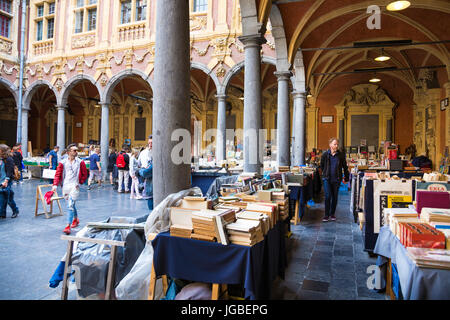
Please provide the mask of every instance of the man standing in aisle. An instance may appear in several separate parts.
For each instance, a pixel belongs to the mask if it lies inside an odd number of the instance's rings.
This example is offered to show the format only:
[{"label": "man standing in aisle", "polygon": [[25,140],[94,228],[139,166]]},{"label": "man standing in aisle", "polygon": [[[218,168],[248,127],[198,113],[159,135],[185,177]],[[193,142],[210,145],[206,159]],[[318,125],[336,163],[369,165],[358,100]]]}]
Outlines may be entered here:
[{"label": "man standing in aisle", "polygon": [[141,168],[139,171],[139,175],[144,179],[144,186],[145,184],[144,190],[142,194],[142,198],[148,200],[148,206],[149,210],[153,210],[153,197],[152,174],[152,135],[150,135],[148,141],[148,147],[141,152],[139,156],[139,161]]},{"label": "man standing in aisle", "polygon": [[322,154],[321,158],[320,167],[322,175],[325,197],[325,215],[322,221],[327,223],[331,218],[331,222],[336,220],[335,213],[337,205],[339,188],[343,176],[346,183],[349,181],[349,172],[344,153],[338,150],[339,145],[339,141],[336,137],[329,140],[329,149]]},{"label": "man standing in aisle", "polygon": [[60,162],[57,168],[53,185],[52,191],[56,191],[58,185],[62,184],[62,192],[65,199],[68,203],[68,223],[63,232],[70,235],[71,229],[77,227],[79,223],[78,215],[76,207],[76,200],[78,199],[80,186],[87,180],[87,169],[85,163],[77,157],[78,148],[77,148],[76,144],[70,144],[67,148],[68,157]]},{"label": "man standing in aisle", "polygon": [[88,190],[92,189],[91,188],[91,185],[94,179],[98,181],[99,187],[101,187],[102,179],[101,175],[100,154],[100,148],[96,147],[94,152],[89,158],[89,173],[88,186]]}]

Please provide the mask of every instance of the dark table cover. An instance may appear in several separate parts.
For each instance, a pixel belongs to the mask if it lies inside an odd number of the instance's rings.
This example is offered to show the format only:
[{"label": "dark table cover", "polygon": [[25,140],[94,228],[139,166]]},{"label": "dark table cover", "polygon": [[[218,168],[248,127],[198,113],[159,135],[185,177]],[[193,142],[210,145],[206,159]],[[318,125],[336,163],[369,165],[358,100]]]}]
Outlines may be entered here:
[{"label": "dark table cover", "polygon": [[430,299],[435,300],[450,300],[450,270],[418,267],[413,260],[408,257],[406,248],[402,245],[398,238],[392,233],[388,226],[382,226],[373,252],[385,258],[378,259],[377,264],[381,265],[387,262],[386,258],[390,258],[392,263],[397,265],[398,274],[402,295],[405,300],[426,300]]},{"label": "dark table cover", "polygon": [[243,284],[245,291],[245,298],[254,299],[270,299],[270,294],[272,282],[277,276],[284,278],[284,271],[287,264],[284,231],[284,224],[280,220],[268,233],[262,241],[251,247],[231,244],[225,246],[219,243],[170,236],[169,232],[160,233],[152,242],[154,250],[154,257],[153,262],[156,276],[167,275],[173,278],[208,283],[235,284]]}]

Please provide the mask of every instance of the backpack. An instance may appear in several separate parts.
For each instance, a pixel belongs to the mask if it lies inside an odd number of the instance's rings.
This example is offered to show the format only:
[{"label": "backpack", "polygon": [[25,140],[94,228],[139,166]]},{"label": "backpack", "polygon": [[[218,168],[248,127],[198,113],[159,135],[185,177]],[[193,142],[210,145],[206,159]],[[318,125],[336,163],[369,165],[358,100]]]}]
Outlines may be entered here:
[{"label": "backpack", "polygon": [[123,153],[120,153],[117,157],[116,164],[118,168],[125,168],[126,164],[125,159]]},{"label": "backpack", "polygon": [[17,166],[15,164],[14,169],[14,173],[13,178],[15,181],[19,181],[21,177],[21,174]]}]

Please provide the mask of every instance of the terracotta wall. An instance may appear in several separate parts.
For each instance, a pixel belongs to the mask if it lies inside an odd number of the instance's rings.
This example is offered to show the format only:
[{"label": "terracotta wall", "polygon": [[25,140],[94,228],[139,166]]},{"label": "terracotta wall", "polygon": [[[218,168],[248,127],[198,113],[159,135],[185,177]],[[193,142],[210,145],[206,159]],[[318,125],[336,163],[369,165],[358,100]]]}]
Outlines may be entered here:
[{"label": "terracotta wall", "polygon": [[[336,109],[333,107],[342,100],[344,93],[353,86],[358,84],[367,83],[368,75],[347,75],[336,78],[327,85],[319,94],[316,104],[318,108],[318,149],[328,149],[328,138],[337,136],[337,128]],[[413,92],[405,83],[398,79],[387,75],[383,75],[380,85],[387,93],[394,102],[398,103],[394,113],[394,141],[400,145],[400,151],[404,152],[405,148],[411,144],[413,139],[413,115],[412,111],[413,99]],[[333,115],[334,119],[333,123],[327,124],[320,123],[322,115]]]}]

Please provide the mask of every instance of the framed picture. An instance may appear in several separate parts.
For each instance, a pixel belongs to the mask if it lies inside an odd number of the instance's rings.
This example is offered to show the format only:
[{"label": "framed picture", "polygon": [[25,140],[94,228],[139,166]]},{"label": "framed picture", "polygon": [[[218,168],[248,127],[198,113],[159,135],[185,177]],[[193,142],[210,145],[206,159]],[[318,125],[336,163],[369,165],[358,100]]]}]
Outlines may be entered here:
[{"label": "framed picture", "polygon": [[446,99],[442,99],[440,102],[440,110],[442,111],[446,110],[446,106],[447,107],[449,102],[449,98],[444,98]]},{"label": "framed picture", "polygon": [[75,124],[76,128],[81,128],[82,126],[82,122],[76,122],[76,126]]},{"label": "framed picture", "polygon": [[330,116],[322,116],[321,118],[321,122],[324,123],[333,123],[333,117],[332,115]]}]

